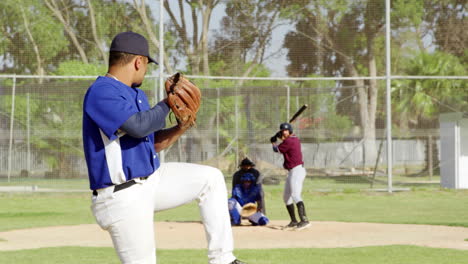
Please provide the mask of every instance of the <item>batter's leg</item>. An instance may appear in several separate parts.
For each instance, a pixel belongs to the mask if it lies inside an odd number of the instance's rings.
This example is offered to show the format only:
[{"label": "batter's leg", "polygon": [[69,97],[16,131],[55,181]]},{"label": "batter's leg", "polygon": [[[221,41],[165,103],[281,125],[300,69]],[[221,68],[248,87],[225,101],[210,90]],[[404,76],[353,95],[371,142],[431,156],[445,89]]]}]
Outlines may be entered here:
[{"label": "batter's leg", "polygon": [[292,200],[297,204],[298,202],[302,201],[302,197],[301,195],[303,187],[303,184],[306,174],[305,168],[301,166],[296,166],[296,167],[290,170],[290,176],[287,178],[290,178],[290,182],[291,196]]},{"label": "batter's leg", "polygon": [[297,206],[299,214],[301,221],[302,222],[299,222],[296,228],[298,230],[300,230],[306,228],[310,226],[310,223],[308,219],[306,214],[305,207],[304,203],[302,201],[298,203],[297,202]]},{"label": "batter's leg", "polygon": [[286,205],[287,210],[291,220],[289,224],[284,227],[286,230],[294,228],[297,226],[298,222],[295,215],[294,201],[292,197],[292,171],[288,171],[288,175],[286,179],[285,184],[283,195],[283,199]]},{"label": "batter's leg", "polygon": [[289,171],[286,179],[284,188],[283,193],[283,200],[286,205],[293,204],[294,201],[293,201],[291,196],[292,192],[291,176],[291,172]]},{"label": "batter's leg", "polygon": [[298,211],[299,216],[301,221],[296,225],[296,230],[304,229],[310,226],[310,222],[308,220],[305,209],[304,203],[302,199],[301,193],[302,193],[303,184],[306,174],[305,168],[302,166],[297,166],[291,170],[291,180],[292,198],[296,204]]}]

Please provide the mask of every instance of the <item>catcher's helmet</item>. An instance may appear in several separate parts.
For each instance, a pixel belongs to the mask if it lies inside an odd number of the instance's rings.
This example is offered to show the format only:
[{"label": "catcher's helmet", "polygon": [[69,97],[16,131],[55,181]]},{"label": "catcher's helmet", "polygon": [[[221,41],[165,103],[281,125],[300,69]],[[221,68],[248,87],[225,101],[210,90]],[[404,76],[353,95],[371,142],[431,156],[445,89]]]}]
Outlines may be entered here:
[{"label": "catcher's helmet", "polygon": [[280,129],[281,131],[284,130],[289,130],[290,133],[293,133],[293,129],[291,125],[292,124],[287,123],[283,123],[280,125]]},{"label": "catcher's helmet", "polygon": [[255,178],[253,174],[251,173],[246,173],[242,175],[240,179],[241,179],[242,182],[247,181],[255,182]]}]

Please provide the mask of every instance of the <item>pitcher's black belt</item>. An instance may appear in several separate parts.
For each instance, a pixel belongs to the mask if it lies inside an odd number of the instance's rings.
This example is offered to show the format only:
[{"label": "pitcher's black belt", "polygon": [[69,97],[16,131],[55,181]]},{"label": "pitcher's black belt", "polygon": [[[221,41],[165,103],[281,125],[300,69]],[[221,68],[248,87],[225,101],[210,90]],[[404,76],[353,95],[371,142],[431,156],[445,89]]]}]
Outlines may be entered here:
[{"label": "pitcher's black belt", "polygon": [[[138,182],[134,179],[131,180],[114,186],[114,190],[113,191],[114,193],[125,189],[128,188],[137,183]],[[93,195],[97,196],[98,194],[99,193],[95,190],[93,190]],[[142,177],[138,178],[143,180],[148,178],[149,176],[145,177]]]}]

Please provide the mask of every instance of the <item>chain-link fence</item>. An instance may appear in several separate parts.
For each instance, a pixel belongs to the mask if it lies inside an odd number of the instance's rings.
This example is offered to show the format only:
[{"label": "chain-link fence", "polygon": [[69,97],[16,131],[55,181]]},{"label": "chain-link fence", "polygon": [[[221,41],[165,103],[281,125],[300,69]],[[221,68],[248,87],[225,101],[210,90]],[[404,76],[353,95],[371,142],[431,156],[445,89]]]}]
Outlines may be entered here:
[{"label": "chain-link fence", "polygon": [[[272,151],[269,139],[278,129],[280,123],[285,122],[305,103],[310,107],[293,123],[294,132],[301,140],[307,174],[316,189],[388,189],[418,186],[440,186],[440,166],[452,163],[456,156],[449,158],[441,154],[440,126],[446,113],[465,113],[467,106],[467,11],[465,1],[392,1],[390,32],[386,30],[385,0],[327,1],[206,1],[199,5],[177,4],[173,1],[57,1],[53,0],[25,1],[21,6],[10,0],[1,2],[0,27],[4,33],[0,41],[0,132],[0,185],[38,185],[44,187],[87,189],[87,171],[83,155],[81,135],[82,102],[84,94],[97,75],[105,75],[108,46],[116,32],[131,30],[147,35],[152,51],[159,56],[159,67],[148,73],[143,87],[153,105],[164,96],[160,86],[165,77],[176,71],[183,71],[202,88],[203,101],[196,127],[192,128],[172,146],[160,154],[162,160],[200,163],[219,167],[228,178],[235,172],[241,159],[248,156],[266,178],[276,179],[284,177],[283,158]],[[173,118],[169,116],[166,124],[170,126]]]}]

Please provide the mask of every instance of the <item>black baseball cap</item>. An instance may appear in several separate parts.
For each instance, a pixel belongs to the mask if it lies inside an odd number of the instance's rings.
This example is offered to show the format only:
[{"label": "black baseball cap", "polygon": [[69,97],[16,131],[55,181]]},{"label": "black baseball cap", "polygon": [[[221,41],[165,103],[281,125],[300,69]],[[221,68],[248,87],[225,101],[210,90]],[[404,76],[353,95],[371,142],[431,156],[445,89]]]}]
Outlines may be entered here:
[{"label": "black baseball cap", "polygon": [[130,31],[126,32],[122,32],[116,35],[113,40],[110,47],[110,51],[114,51],[127,53],[131,54],[145,56],[150,60],[148,61],[153,63],[158,64],[149,54],[149,47],[148,42],[145,37],[137,33]]},{"label": "black baseball cap", "polygon": [[249,159],[248,158],[244,158],[241,162],[239,166],[252,166],[252,167],[256,165]]}]

